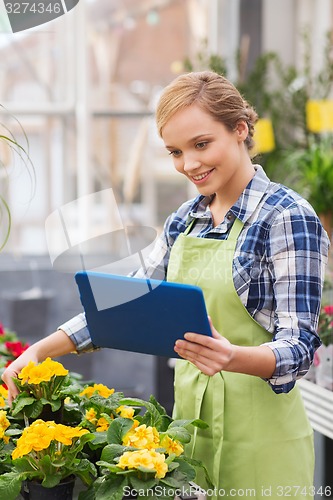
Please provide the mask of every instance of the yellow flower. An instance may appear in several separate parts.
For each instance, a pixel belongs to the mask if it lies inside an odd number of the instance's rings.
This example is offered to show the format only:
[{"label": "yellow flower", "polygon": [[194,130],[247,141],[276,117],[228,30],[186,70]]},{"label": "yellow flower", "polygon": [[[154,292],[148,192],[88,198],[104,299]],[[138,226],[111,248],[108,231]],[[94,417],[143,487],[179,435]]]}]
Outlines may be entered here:
[{"label": "yellow flower", "polygon": [[4,388],[1,384],[0,386],[0,407],[2,407],[6,406],[6,401],[5,401],[8,397],[8,390]]},{"label": "yellow flower", "polygon": [[86,396],[89,398],[93,396],[95,392],[96,393],[102,397],[107,398],[115,392],[114,388],[110,389],[106,386],[102,384],[94,384],[93,386],[89,386],[84,389],[80,394],[80,396]]},{"label": "yellow flower", "polygon": [[5,399],[9,398],[8,397],[8,392],[7,388],[6,390],[4,386],[0,385],[0,395]]},{"label": "yellow flower", "polygon": [[105,417],[102,417],[98,419],[96,431],[99,432],[107,431],[110,425],[108,421]]},{"label": "yellow flower", "polygon": [[125,418],[133,418],[135,410],[134,409],[134,408],[121,405],[116,410],[116,412],[120,414],[120,417]]},{"label": "yellow flower", "polygon": [[0,428],[4,430],[5,431],[10,425],[10,423],[8,419],[7,420],[7,415],[6,411],[2,410],[0,410]]},{"label": "yellow flower", "polygon": [[37,451],[45,450],[50,446],[51,441],[55,440],[65,445],[72,445],[72,438],[79,437],[88,432],[88,430],[77,427],[71,427],[56,423],[52,421],[45,422],[42,420],[38,419],[28,427],[24,429],[22,435],[17,441],[17,445],[12,454],[12,458],[15,459],[28,454],[32,451],[39,452]]},{"label": "yellow flower", "polygon": [[27,383],[38,384],[42,381],[49,381],[51,377],[51,372],[48,370],[41,369],[31,360],[21,371],[18,375],[18,378],[22,379],[22,383],[25,384]]},{"label": "yellow flower", "polygon": [[154,428],[150,426],[147,427],[145,424],[133,428],[133,426],[124,437],[123,440],[123,444],[126,446],[131,446],[136,448],[147,449],[154,449],[158,447],[160,439],[158,431]]},{"label": "yellow flower", "polygon": [[88,421],[94,424],[96,423],[97,419],[96,417],[97,415],[96,411],[92,408],[88,409],[90,410],[86,410],[85,417]]},{"label": "yellow flower", "polygon": [[149,452],[155,455],[153,455],[154,468],[156,472],[155,477],[156,478],[164,478],[166,474],[168,471],[168,466],[165,462],[165,455],[153,451]]},{"label": "yellow flower", "polygon": [[118,466],[123,469],[130,469],[137,468],[141,466],[156,472],[155,478],[164,478],[168,470],[168,466],[165,462],[165,455],[157,452],[153,450],[141,449],[143,450],[131,451],[126,452],[119,458]]},{"label": "yellow flower", "polygon": [[48,358],[43,362],[37,365],[32,361],[30,361],[27,366],[24,367],[18,375],[18,378],[22,379],[22,384],[39,384],[42,382],[46,382],[50,381],[53,376],[64,376],[68,374],[68,370],[67,370],[59,363]]},{"label": "yellow flower", "polygon": [[21,443],[21,445],[17,445],[17,447],[13,450],[12,455],[12,459],[14,460],[28,454],[32,450],[32,446],[27,443]]},{"label": "yellow flower", "polygon": [[182,446],[178,441],[172,440],[169,436],[165,435],[161,440],[160,445],[165,449],[167,454],[169,454],[169,455],[173,453],[177,456],[181,455],[182,454],[184,450]]},{"label": "yellow flower", "polygon": [[5,435],[6,428],[7,429],[10,425],[10,423],[7,417],[6,411],[2,410],[0,410],[0,439],[2,439],[6,445],[9,441],[9,437]]},{"label": "yellow flower", "polygon": [[31,449],[35,451],[40,451],[48,448],[51,442],[54,438],[54,427],[48,425],[48,423],[43,421],[39,419],[34,422],[30,427],[25,428],[21,436],[17,442],[20,447],[22,442],[31,445]]},{"label": "yellow flower", "polygon": [[41,363],[41,366],[45,367],[46,369],[50,369],[52,373],[52,375],[57,376],[66,376],[69,372],[68,370],[64,368],[64,366],[60,363],[51,359],[49,356],[48,358],[46,358],[44,362]]},{"label": "yellow flower", "polygon": [[80,437],[84,434],[85,434],[89,432],[87,429],[83,429],[79,427],[71,427],[61,424],[56,424],[56,426],[54,432],[54,439],[66,445],[71,445],[72,443],[72,439],[76,437]]}]

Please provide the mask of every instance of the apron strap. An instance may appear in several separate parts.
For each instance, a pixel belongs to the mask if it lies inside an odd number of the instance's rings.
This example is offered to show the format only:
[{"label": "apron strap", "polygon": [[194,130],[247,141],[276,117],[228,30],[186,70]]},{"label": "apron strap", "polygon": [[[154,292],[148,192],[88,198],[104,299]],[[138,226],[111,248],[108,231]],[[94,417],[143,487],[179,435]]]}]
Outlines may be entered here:
[{"label": "apron strap", "polygon": [[[197,385],[195,391],[194,419],[201,419],[201,409],[204,397],[208,384],[210,377],[199,371]],[[191,458],[193,458],[197,439],[198,427],[194,427]]]},{"label": "apron strap", "polygon": [[[235,219],[230,230],[227,240],[230,242],[234,241],[236,246],[236,244],[237,240],[240,233],[244,225],[244,224],[240,219],[236,218]],[[193,228],[197,220],[195,217],[189,224],[185,230],[183,234],[187,236]]]}]

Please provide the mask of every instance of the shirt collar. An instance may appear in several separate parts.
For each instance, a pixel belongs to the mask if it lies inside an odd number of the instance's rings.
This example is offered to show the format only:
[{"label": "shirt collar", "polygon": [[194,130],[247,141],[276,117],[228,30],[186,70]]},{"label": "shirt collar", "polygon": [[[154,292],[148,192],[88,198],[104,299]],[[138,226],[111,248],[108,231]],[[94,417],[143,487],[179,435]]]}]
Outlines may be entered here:
[{"label": "shirt collar", "polygon": [[[249,219],[254,212],[268,188],[270,181],[263,169],[260,165],[254,165],[255,174],[238,199],[230,209],[233,214],[244,223]],[[195,199],[188,216],[187,224],[194,219],[211,218],[211,213],[209,207],[209,205],[214,197],[214,195],[206,196],[200,195]]]}]

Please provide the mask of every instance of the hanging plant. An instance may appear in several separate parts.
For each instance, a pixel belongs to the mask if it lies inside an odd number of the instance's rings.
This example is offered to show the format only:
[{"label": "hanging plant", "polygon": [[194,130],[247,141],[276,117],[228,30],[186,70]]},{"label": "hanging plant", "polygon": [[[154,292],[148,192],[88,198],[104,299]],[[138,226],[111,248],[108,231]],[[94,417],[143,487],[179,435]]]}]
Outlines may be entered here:
[{"label": "hanging plant", "polygon": [[[5,123],[0,123],[0,178],[2,177],[6,178],[8,174],[7,168],[9,164],[14,164],[18,160],[25,168],[29,176],[31,183],[31,200],[35,192],[35,171],[29,153],[29,142],[26,134],[21,124],[17,118],[9,114],[9,117],[14,121],[15,127],[19,129],[19,133],[23,136],[23,145],[17,140],[14,134]],[[3,192],[0,192],[0,226],[1,230],[0,241],[0,251],[4,248],[8,241],[11,229],[12,221],[10,209],[6,196]],[[7,110],[0,104],[0,110],[8,114]]]}]

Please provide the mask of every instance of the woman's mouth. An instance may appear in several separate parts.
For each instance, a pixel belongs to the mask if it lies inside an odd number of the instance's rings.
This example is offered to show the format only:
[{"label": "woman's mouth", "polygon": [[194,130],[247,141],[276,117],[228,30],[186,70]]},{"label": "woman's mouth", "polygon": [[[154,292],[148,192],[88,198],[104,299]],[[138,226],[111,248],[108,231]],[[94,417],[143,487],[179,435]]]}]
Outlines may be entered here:
[{"label": "woman's mouth", "polygon": [[213,171],[215,169],[212,169],[208,171],[194,176],[191,176],[191,178],[193,181],[193,182],[197,184],[205,182],[206,180],[210,175]]}]

